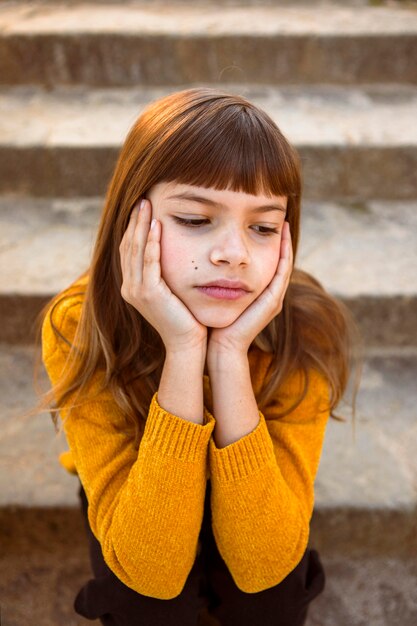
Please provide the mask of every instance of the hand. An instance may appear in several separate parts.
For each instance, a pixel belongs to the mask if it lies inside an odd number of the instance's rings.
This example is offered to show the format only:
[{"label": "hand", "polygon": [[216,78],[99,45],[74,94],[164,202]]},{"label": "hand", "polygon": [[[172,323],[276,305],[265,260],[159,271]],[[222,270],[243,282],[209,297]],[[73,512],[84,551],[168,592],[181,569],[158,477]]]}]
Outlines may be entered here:
[{"label": "hand", "polygon": [[210,333],[207,351],[207,362],[217,354],[231,351],[246,354],[251,343],[266,325],[281,311],[285,294],[289,284],[293,265],[293,254],[289,222],[284,222],[280,251],[280,256],[275,275],[269,284],[253,303],[230,325],[224,328],[213,328]]},{"label": "hand", "polygon": [[167,350],[173,352],[202,348],[206,349],[207,335],[207,327],[199,323],[178,297],[174,295],[161,276],[160,256],[161,252],[160,247],[162,224],[156,219],[153,229],[149,227],[152,213],[150,200],[143,200],[141,208],[137,205],[132,211],[128,227],[125,232],[119,247],[123,280],[121,288],[121,294],[124,300],[134,306],[137,310],[158,332]]}]

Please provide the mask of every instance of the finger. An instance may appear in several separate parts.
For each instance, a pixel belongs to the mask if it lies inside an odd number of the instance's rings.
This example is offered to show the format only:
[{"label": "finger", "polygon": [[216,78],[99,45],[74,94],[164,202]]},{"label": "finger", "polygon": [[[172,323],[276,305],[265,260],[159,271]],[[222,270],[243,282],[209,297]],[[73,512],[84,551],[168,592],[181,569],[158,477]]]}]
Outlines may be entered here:
[{"label": "finger", "polygon": [[282,235],[280,251],[280,257],[278,265],[276,274],[283,278],[289,277],[291,273],[292,264],[293,258],[291,236],[289,223],[285,221]]},{"label": "finger", "polygon": [[272,302],[283,299],[289,283],[292,269],[292,250],[289,223],[285,222],[283,227],[280,251],[280,256],[276,272],[269,286],[269,292],[272,297]]},{"label": "finger", "polygon": [[139,212],[139,205],[136,205],[132,210],[130,216],[128,225],[123,235],[121,242],[119,246],[119,251],[121,260],[122,272],[125,281],[129,272],[129,262],[131,242],[133,236],[137,221]]},{"label": "finger", "polygon": [[287,235],[286,239],[288,243],[287,242],[288,247],[290,262],[292,265],[293,261],[293,252],[292,239],[290,227],[289,222],[287,224]]},{"label": "finger", "polygon": [[143,271],[142,284],[145,292],[153,288],[158,285],[161,279],[161,272],[160,261],[161,253],[160,246],[161,224],[158,220],[153,219],[148,235],[143,258]]},{"label": "finger", "polygon": [[130,244],[129,255],[129,269],[130,283],[133,285],[141,285],[143,278],[144,257],[150,225],[151,210],[150,209],[151,206],[149,200],[143,200]]}]

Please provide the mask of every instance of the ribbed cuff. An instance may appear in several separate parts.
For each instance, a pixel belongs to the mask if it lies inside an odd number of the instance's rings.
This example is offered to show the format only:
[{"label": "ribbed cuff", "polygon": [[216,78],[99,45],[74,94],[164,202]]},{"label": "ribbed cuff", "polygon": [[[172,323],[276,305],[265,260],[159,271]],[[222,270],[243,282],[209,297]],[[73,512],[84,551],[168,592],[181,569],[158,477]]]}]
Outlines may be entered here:
[{"label": "ribbed cuff", "polygon": [[237,480],[248,477],[275,460],[273,445],[263,414],[259,411],[260,421],[255,429],[237,441],[223,448],[217,448],[212,436],[209,445],[209,459],[211,475],[213,478],[222,482],[227,482]]},{"label": "ribbed cuff", "polygon": [[151,402],[141,445],[150,445],[164,455],[193,462],[205,457],[207,453],[208,443],[215,424],[214,418],[205,410],[204,418],[205,424],[198,424],[172,414],[165,410],[159,405],[156,391]]}]

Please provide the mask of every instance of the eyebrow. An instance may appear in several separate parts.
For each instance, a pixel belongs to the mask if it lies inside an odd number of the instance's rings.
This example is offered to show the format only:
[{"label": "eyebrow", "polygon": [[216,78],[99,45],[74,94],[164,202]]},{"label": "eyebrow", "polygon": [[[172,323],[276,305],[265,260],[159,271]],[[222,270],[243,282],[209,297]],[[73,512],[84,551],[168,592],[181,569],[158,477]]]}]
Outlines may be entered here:
[{"label": "eyebrow", "polygon": [[[176,199],[185,200],[196,202],[202,204],[212,206],[216,208],[226,208],[222,204],[205,197],[197,195],[191,192],[186,192],[177,194],[167,197],[168,200],[172,199]],[[286,213],[286,207],[278,203],[279,204],[270,204],[257,207],[251,209],[251,213],[259,213],[277,210]]]}]

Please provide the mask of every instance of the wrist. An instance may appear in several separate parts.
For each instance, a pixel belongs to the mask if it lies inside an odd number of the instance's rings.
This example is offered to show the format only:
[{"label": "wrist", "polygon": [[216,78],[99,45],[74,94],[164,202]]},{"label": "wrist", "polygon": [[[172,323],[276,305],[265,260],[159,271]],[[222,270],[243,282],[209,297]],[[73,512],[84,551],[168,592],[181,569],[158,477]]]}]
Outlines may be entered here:
[{"label": "wrist", "polygon": [[247,350],[230,349],[226,349],[223,347],[212,347],[207,350],[207,366],[210,373],[223,372],[228,372],[240,368],[249,366],[248,355]]},{"label": "wrist", "polygon": [[174,355],[181,354],[179,355],[186,354],[192,355],[199,354],[206,354],[207,348],[207,336],[190,339],[186,339],[181,342],[177,341],[167,342],[164,341],[164,343],[166,354]]},{"label": "wrist", "polygon": [[205,361],[205,350],[200,346],[183,347],[176,345],[171,347],[166,351],[164,363],[158,390],[158,402],[163,409],[186,420],[203,425],[204,420],[203,373]]},{"label": "wrist", "polygon": [[187,369],[192,365],[198,365],[203,372],[206,356],[206,345],[197,345],[190,347],[170,346],[166,347],[166,352],[165,361],[172,363],[176,363],[178,367]]},{"label": "wrist", "polygon": [[221,358],[226,357],[229,355],[246,356],[250,346],[240,339],[238,340],[232,340],[226,337],[218,337],[218,334],[216,330],[212,330],[209,334],[207,340],[207,354],[210,355],[220,356]]}]

